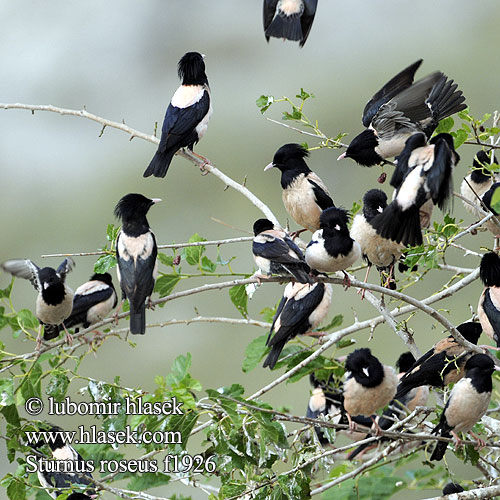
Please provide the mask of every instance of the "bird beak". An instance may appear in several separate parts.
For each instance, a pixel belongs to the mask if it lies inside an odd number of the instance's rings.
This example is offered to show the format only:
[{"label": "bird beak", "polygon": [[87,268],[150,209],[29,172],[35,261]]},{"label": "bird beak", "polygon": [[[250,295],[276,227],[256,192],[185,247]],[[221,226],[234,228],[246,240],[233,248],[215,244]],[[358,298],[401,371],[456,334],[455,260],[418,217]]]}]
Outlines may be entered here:
[{"label": "bird beak", "polygon": [[268,164],[264,169],[264,171],[268,171],[269,170],[275,166],[274,163],[272,163],[272,162]]},{"label": "bird beak", "polygon": [[157,198],[153,198],[151,201],[155,204],[162,201],[162,199]]},{"label": "bird beak", "polygon": [[378,212],[381,213],[383,212],[383,209],[380,205],[377,209]]},{"label": "bird beak", "polygon": [[205,59],[206,55],[205,54],[201,54],[202,58]]},{"label": "bird beak", "polygon": [[333,228],[336,229],[338,231],[340,231],[340,226],[338,224]]},{"label": "bird beak", "polygon": [[364,374],[368,377],[370,376],[369,373],[369,372],[368,368],[363,368],[362,370]]},{"label": "bird beak", "polygon": [[49,287],[49,283],[45,282],[43,283],[43,287],[45,290]]},{"label": "bird beak", "polygon": [[342,154],[338,156],[337,161],[344,159],[346,156],[346,152],[342,153]]}]

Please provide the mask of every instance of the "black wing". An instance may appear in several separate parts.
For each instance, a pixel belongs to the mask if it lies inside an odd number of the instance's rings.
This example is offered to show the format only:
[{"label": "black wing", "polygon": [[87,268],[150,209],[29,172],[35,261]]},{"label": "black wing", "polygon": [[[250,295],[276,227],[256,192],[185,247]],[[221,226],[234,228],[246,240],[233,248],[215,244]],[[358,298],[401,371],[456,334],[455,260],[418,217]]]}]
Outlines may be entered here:
[{"label": "black wing", "polygon": [[304,0],[304,11],[301,17],[301,25],[303,37],[299,44],[300,47],[303,47],[307,39],[313,23],[317,7],[318,0]]},{"label": "black wing", "polygon": [[441,210],[445,210],[449,203],[453,194],[452,169],[452,153],[448,145],[444,139],[440,139],[434,145],[434,159],[432,167],[427,173],[427,183],[433,202],[438,205]]},{"label": "black wing", "polygon": [[[263,5],[263,23],[264,31],[266,31],[273,19],[276,13],[277,3],[278,5],[278,0],[264,0]],[[266,40],[269,41],[270,37],[266,35]]]},{"label": "black wing", "polygon": [[38,273],[40,269],[34,262],[28,259],[13,259],[4,262],[1,266],[4,271],[9,273],[14,276],[29,280],[34,287],[37,291],[41,291],[41,282],[40,284]]},{"label": "black wing", "polygon": [[317,183],[312,180],[308,178],[308,182],[313,186],[313,190],[316,200],[316,202],[321,209],[324,210],[331,207],[335,206],[332,199],[324,189],[320,187]]},{"label": "black wing", "polygon": [[62,279],[63,283],[65,281],[65,277],[67,273],[68,273],[72,270],[75,265],[75,262],[69,257],[65,259],[64,259],[62,263],[59,266],[56,271]]},{"label": "black wing", "polygon": [[491,299],[490,290],[491,289],[487,288],[484,294],[484,299],[482,302],[482,306],[485,313],[494,331],[494,339],[498,347],[500,347],[500,312],[495,306]]},{"label": "black wing", "polygon": [[363,112],[362,122],[365,127],[369,126],[372,120],[382,105],[386,103],[395,96],[412,85],[414,78],[414,74],[424,60],[420,59],[405,69],[395,76],[380,89],[370,100],[366,105]]},{"label": "black wing", "polygon": [[[257,242],[254,240],[252,248],[254,255],[280,263],[293,263],[304,262],[304,258],[302,253],[298,247],[294,244],[290,238],[280,239],[262,232],[259,236],[262,236],[265,241],[264,243]],[[291,249],[296,255],[296,256],[289,254]]]},{"label": "black wing", "polygon": [[[66,327],[74,325],[78,317],[84,318],[88,310],[94,306],[109,299],[113,295],[114,291],[109,285],[107,288],[82,295],[76,294],[74,295],[72,312],[70,317],[64,322]],[[84,322],[84,319],[80,320]]]},{"label": "black wing", "polygon": [[159,146],[158,151],[163,152],[178,145],[186,135],[190,135],[208,112],[210,107],[210,97],[206,88],[200,100],[192,105],[185,108],[179,108],[169,104],[167,109],[162,128],[162,134]]}]

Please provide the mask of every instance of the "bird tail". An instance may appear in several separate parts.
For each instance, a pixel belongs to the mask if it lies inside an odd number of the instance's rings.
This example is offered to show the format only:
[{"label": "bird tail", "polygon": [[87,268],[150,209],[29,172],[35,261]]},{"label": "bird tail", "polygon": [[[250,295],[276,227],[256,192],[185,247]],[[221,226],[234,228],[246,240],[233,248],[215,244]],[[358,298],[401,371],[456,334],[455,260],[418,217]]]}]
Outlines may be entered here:
[{"label": "bird tail", "polygon": [[283,38],[292,41],[299,41],[303,39],[302,29],[299,15],[295,15],[285,16],[278,13],[264,34],[269,37]]},{"label": "bird tail", "polygon": [[372,221],[372,225],[376,230],[377,233],[383,237],[408,246],[417,246],[423,243],[420,222],[419,208],[416,206],[412,206],[406,210],[402,211],[395,200],[380,214],[374,217]]},{"label": "bird tail", "polygon": [[145,334],[146,328],[146,319],[145,304],[142,304],[138,310],[130,310],[130,330],[132,334],[138,334],[142,335]]},{"label": "bird tail", "polygon": [[264,362],[263,365],[264,368],[268,367],[272,370],[276,364],[283,349],[286,343],[286,338],[282,341],[272,345],[271,350]]},{"label": "bird tail", "polygon": [[[437,441],[434,449],[430,458],[430,461],[439,461],[444,457],[448,444],[447,442]],[[432,434],[436,435],[440,435],[448,438],[452,436],[449,432],[449,427],[441,421],[437,426],[433,429]]]},{"label": "bird tail", "polygon": [[426,101],[430,108],[432,113],[433,119],[437,122],[466,108],[465,99],[461,90],[457,89],[458,85],[453,80],[449,80],[444,74],[436,83],[433,87]]},{"label": "bird tail", "polygon": [[165,177],[173,157],[177,151],[175,150],[168,149],[162,152],[158,150],[155,154],[153,158],[145,171],[142,177],[148,177],[152,175],[161,178]]},{"label": "bird tail", "polygon": [[59,336],[60,330],[60,326],[58,325],[44,324],[44,332],[43,337],[45,341],[51,340],[56,338]]},{"label": "bird tail", "polygon": [[299,283],[306,284],[313,284],[314,282],[311,277],[309,273],[310,273],[310,269],[308,265],[304,264],[303,266],[295,265],[289,265],[283,264],[283,266],[289,274],[291,274]]}]

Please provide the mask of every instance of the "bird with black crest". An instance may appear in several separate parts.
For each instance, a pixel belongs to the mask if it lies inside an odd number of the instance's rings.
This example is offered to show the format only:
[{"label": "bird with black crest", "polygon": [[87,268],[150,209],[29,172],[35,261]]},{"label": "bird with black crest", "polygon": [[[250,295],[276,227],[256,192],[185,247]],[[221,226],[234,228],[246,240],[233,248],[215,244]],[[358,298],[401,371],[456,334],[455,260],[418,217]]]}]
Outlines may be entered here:
[{"label": "bird with black crest", "polygon": [[309,35],[316,12],[318,0],[264,0],[263,7],[263,22],[266,39],[269,43],[270,37],[274,37],[286,40],[295,41],[299,41],[299,46],[303,47]]},{"label": "bird with black crest", "polygon": [[146,216],[151,206],[162,200],[145,198],[142,194],[132,193],[121,198],[115,208],[114,213],[117,218],[121,219],[122,225],[117,237],[116,244],[117,272],[118,278],[124,299],[128,299],[130,306],[130,330],[132,334],[144,334],[146,329],[146,300],[150,301],[150,297],[153,291],[157,272],[157,245],[155,235],[151,230]]},{"label": "bird with black crest", "polygon": [[350,279],[345,271],[355,263],[361,256],[361,249],[359,243],[354,240],[351,236],[347,224],[349,219],[349,215],[347,211],[341,208],[332,207],[323,211],[320,217],[320,229],[315,232],[306,248],[305,257],[307,264],[313,269],[325,273],[342,271],[344,275],[344,285],[346,288],[350,286]]},{"label": "bird with black crest", "polygon": [[[493,388],[492,381],[492,375],[495,370],[495,364],[489,356],[484,354],[476,354],[467,361],[465,368],[465,375],[453,388],[441,415],[438,425],[433,429],[432,433],[444,437],[453,437],[456,446],[460,446],[462,442],[458,434],[460,432],[469,433],[477,442],[477,448],[485,447],[485,442],[472,432],[472,428],[485,414],[489,405]],[[433,452],[430,458],[431,461],[437,461],[443,458],[448,446],[448,442],[437,441]]]},{"label": "bird with black crest", "polygon": [[341,154],[337,159],[351,158],[361,165],[369,167],[383,162],[388,158],[397,156],[402,152],[409,137],[418,132],[423,132],[426,138],[429,139],[441,120],[466,108],[465,98],[454,82],[441,72],[435,72],[413,83],[415,73],[424,60],[420,59],[399,73],[385,84],[370,100],[366,105],[363,112],[362,121],[366,129],[352,140],[345,153]]},{"label": "bird with black crest", "polygon": [[405,148],[398,158],[397,165],[391,180],[391,185],[397,189],[394,199],[384,211],[373,218],[372,224],[378,235],[404,245],[413,246],[422,245],[422,235],[420,217],[420,209],[427,201],[431,200],[443,211],[447,210],[452,202],[453,187],[452,174],[454,166],[459,162],[460,158],[455,151],[452,135],[445,133],[438,134],[427,143],[425,135],[421,132],[411,136],[406,142]]},{"label": "bird with black crest", "polygon": [[188,52],[180,60],[178,64],[178,75],[182,82],[172,97],[166,112],[163,124],[161,137],[158,149],[143,175],[145,177],[153,176],[158,177],[165,177],[173,157],[179,149],[186,147],[197,157],[203,161],[202,167],[209,162],[206,158],[193,152],[193,147],[205,135],[212,112],[209,83],[205,71],[204,55],[197,52]]},{"label": "bird with black crest", "polygon": [[69,257],[64,259],[56,270],[50,267],[41,268],[30,259],[14,259],[3,262],[0,268],[14,276],[29,280],[38,293],[36,304],[35,314],[40,323],[36,344],[36,349],[40,349],[43,329],[43,339],[47,341],[58,337],[61,327],[65,330],[67,342],[71,344],[72,338],[64,323],[71,314],[72,310],[74,291],[65,284],[66,274],[70,272],[76,263]]},{"label": "bird with black crest", "polygon": [[264,368],[268,366],[272,370],[277,362],[281,353],[287,342],[300,334],[309,334],[314,335],[313,329],[317,327],[326,317],[331,302],[332,292],[331,284],[319,282],[312,284],[306,284],[290,282],[286,286],[281,300],[276,311],[266,344],[271,349],[263,364]]},{"label": "bird with black crest", "polygon": [[[487,336],[495,342],[497,350],[500,350],[500,257],[494,252],[488,252],[483,255],[480,265],[480,277],[485,287],[479,299],[477,311],[480,322],[483,329]],[[490,349],[496,349],[489,346],[484,346]]]},{"label": "bird with black crest", "polygon": [[286,144],[277,150],[272,161],[265,167],[264,172],[277,167],[281,172],[282,197],[285,208],[294,221],[304,229],[293,233],[296,235],[306,230],[313,232],[320,228],[320,217],[323,210],[335,206],[326,186],[322,180],[309,168],[304,159],[310,155],[304,147],[298,144]]},{"label": "bird with black crest", "polygon": [[266,275],[276,274],[292,276],[296,280],[301,283],[313,283],[310,275],[310,269],[305,260],[303,253],[286,232],[280,229],[275,228],[273,223],[267,219],[258,219],[253,226],[254,235],[252,250],[254,259],[261,272],[267,273]]}]

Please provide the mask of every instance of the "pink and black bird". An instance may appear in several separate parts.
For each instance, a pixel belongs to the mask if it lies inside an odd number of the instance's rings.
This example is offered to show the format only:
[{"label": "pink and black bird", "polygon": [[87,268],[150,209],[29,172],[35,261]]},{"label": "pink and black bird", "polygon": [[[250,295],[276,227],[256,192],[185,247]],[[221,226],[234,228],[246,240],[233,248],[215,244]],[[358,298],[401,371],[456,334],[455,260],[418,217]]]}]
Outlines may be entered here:
[{"label": "pink and black bird", "polygon": [[[167,109],[162,128],[162,133],[158,149],[143,175],[145,177],[153,176],[158,177],[165,177],[173,157],[178,150],[185,147],[192,151],[195,144],[203,137],[206,132],[212,112],[209,83],[205,71],[204,56],[197,52],[188,52],[180,60],[178,66],[178,75],[182,82],[174,94]],[[206,158],[192,153],[206,163]]]},{"label": "pink and black bird", "polygon": [[294,41],[299,41],[299,46],[303,47],[309,35],[314,19],[317,7],[318,0],[264,0],[263,7],[263,22],[266,39],[269,43],[270,37],[274,37]]},{"label": "pink and black bird", "polygon": [[497,348],[500,348],[500,258],[495,252],[488,252],[483,255],[480,265],[480,277],[485,287],[480,297],[478,304],[478,316],[482,327],[487,336],[495,342]]},{"label": "pink and black bird", "polygon": [[459,162],[460,158],[455,151],[452,135],[444,133],[438,134],[427,143],[424,133],[418,133],[411,136],[406,142],[404,149],[398,158],[396,168],[391,179],[391,185],[397,189],[394,199],[382,213],[373,218],[372,224],[378,235],[404,245],[414,246],[423,244],[420,217],[420,209],[429,199],[442,210],[446,210],[451,203],[453,191],[452,171],[455,165]]},{"label": "pink and black bird", "polygon": [[71,316],[74,291],[65,284],[66,274],[70,272],[76,263],[68,256],[59,266],[56,270],[50,267],[41,268],[29,259],[14,259],[3,262],[1,266],[3,270],[17,277],[29,280],[38,293],[36,304],[35,314],[40,323],[37,339],[37,349],[41,344],[41,329],[43,325],[43,339],[47,341],[58,337],[61,327],[65,329],[67,342],[72,343],[72,338],[66,328],[65,321]]},{"label": "pink and black bird", "polygon": [[422,58],[406,68],[384,85],[368,102],[363,112],[362,121],[366,129],[353,139],[345,152],[337,159],[351,158],[361,165],[369,167],[383,162],[388,158],[397,156],[402,152],[409,137],[418,132],[423,132],[428,140],[441,120],[466,108],[465,98],[454,82],[441,72],[435,72],[413,83],[415,73],[422,62]]},{"label": "pink and black bird", "polygon": [[267,219],[258,219],[253,226],[254,236],[252,248],[254,259],[260,270],[268,275],[274,274],[289,275],[301,283],[313,283],[309,274],[311,270],[305,261],[303,253],[286,232],[279,229],[275,229],[273,223]]},{"label": "pink and black bird", "polygon": [[146,317],[145,313],[146,301],[150,299],[155,284],[157,265],[156,259],[157,255],[157,247],[155,235],[151,230],[146,216],[152,205],[162,200],[145,198],[142,194],[132,193],[123,197],[115,207],[114,215],[122,221],[122,227],[118,234],[116,243],[117,273],[123,297],[128,299],[130,306],[130,330],[132,334],[144,334],[146,329]]}]

